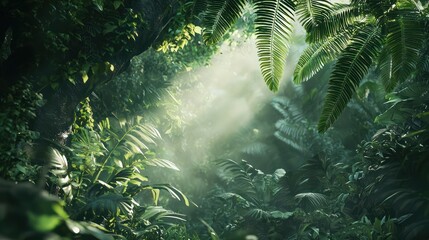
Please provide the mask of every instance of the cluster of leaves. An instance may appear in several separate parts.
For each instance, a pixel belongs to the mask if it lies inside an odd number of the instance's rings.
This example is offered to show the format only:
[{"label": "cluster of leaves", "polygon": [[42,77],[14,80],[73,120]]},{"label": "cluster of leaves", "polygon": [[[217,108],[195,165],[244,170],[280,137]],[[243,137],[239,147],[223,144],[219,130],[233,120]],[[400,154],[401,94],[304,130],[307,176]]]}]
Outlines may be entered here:
[{"label": "cluster of leaves", "polygon": [[113,240],[113,238],[100,230],[98,225],[85,222],[79,222],[71,220],[64,209],[64,203],[57,198],[35,187],[33,184],[27,183],[16,184],[0,180],[0,204],[1,208],[0,227],[0,237],[3,239],[36,239],[51,240],[56,239],[67,240],[79,238],[86,239]]},{"label": "cluster of leaves", "polygon": [[[56,88],[66,80],[74,84],[87,83],[93,85],[97,81],[110,79],[103,79],[104,74],[108,74],[115,68],[111,63],[118,54],[126,54],[132,51],[130,43],[134,42],[138,36],[139,29],[143,26],[142,14],[125,5],[124,1],[78,1],[71,3],[67,2],[55,2],[45,3],[41,1],[35,1],[21,5],[12,3],[12,1],[3,1],[2,6],[9,10],[7,17],[8,22],[18,23],[11,28],[13,48],[12,54],[17,54],[18,51],[25,51],[20,54],[27,54],[32,63],[29,69],[22,69],[22,74],[30,80],[34,79],[37,89],[48,87]],[[100,38],[108,38],[110,41],[99,41]],[[6,61],[7,64],[20,64]],[[103,65],[108,65],[106,69]]]},{"label": "cluster of leaves", "polygon": [[389,95],[389,102],[391,106],[388,110],[377,118],[378,122],[382,122],[388,126],[379,130],[370,141],[363,143],[360,149],[365,161],[359,164],[356,171],[361,171],[362,175],[359,180],[363,186],[362,195],[366,197],[364,204],[375,215],[381,212],[386,212],[399,220],[402,239],[422,239],[429,235],[427,230],[429,210],[428,194],[426,188],[429,180],[427,174],[429,165],[426,159],[428,151],[428,127],[429,122],[427,117],[428,95],[427,89],[421,86],[428,84],[425,82],[403,83],[397,91]]},{"label": "cluster of leaves", "polygon": [[[160,139],[160,134],[155,128],[143,122],[142,118],[138,118],[117,120],[113,119],[107,119],[99,123],[96,130],[81,127],[72,137],[71,150],[69,158],[72,162],[68,172],[70,179],[63,176],[60,185],[65,196],[69,201],[66,209],[73,213],[71,218],[81,220],[88,220],[101,224],[105,229],[126,239],[139,239],[150,234],[161,235],[161,226],[170,224],[171,219],[180,221],[184,220],[181,215],[157,206],[160,199],[160,191],[165,190],[174,198],[181,200],[188,206],[189,201],[184,194],[174,187],[168,184],[150,184],[148,178],[142,175],[142,171],[148,166],[156,166],[178,170],[177,166],[168,160],[160,159],[151,151],[156,141]],[[66,186],[70,184],[72,191],[64,191]],[[148,201],[146,192],[150,193],[152,201]],[[68,169],[64,164],[56,169]],[[56,176],[60,177],[57,171]]]},{"label": "cluster of leaves", "polygon": [[[362,79],[367,75],[371,67],[376,66],[380,71],[380,76],[387,90],[391,91],[397,84],[404,81],[412,76],[420,59],[419,51],[426,37],[427,23],[427,4],[423,5],[420,1],[352,1],[348,3],[336,3],[326,0],[274,1],[252,1],[256,16],[255,23],[255,31],[261,71],[265,81],[270,89],[277,90],[285,67],[285,61],[289,48],[289,41],[291,37],[295,15],[308,33],[307,38],[309,46],[302,55],[295,70],[294,80],[297,84],[309,79],[326,65],[336,60],[329,82],[328,92],[318,126],[319,132],[325,132],[336,120],[352,97]],[[203,22],[205,27],[204,37],[206,42],[210,43],[219,41],[242,13],[248,1],[244,0],[236,1],[223,0],[209,1],[200,0],[205,3],[206,9]]]},{"label": "cluster of leaves", "polygon": [[5,179],[20,181],[30,178],[34,180],[35,174],[35,169],[32,167],[27,155],[26,150],[33,141],[38,138],[38,133],[30,130],[29,124],[36,116],[36,108],[41,106],[43,103],[42,96],[32,91],[29,84],[20,83],[9,89],[9,92],[0,98],[0,136],[7,137],[7,141],[2,141],[0,144],[0,160],[2,163],[0,169],[0,176]]}]

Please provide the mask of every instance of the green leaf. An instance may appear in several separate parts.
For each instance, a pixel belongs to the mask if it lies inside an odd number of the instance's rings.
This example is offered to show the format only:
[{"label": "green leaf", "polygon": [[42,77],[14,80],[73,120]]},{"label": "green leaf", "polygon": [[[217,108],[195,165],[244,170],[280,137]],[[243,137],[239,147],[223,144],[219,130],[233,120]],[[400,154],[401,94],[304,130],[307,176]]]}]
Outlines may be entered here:
[{"label": "green leaf", "polygon": [[327,17],[331,10],[333,6],[331,2],[326,0],[299,0],[297,4],[297,11],[298,19],[303,26],[307,32],[311,32],[312,29],[317,26],[321,20]]},{"label": "green leaf", "polygon": [[293,0],[255,0],[255,9],[256,17],[255,21],[256,31],[256,43],[258,50],[259,63],[263,78],[270,90],[277,91],[279,87],[279,83],[284,71],[286,57],[289,49],[289,41],[293,28],[295,5]]},{"label": "green leaf", "polygon": [[413,11],[400,11],[394,19],[387,24],[388,30],[389,32],[387,36],[386,47],[389,54],[380,65],[384,69],[382,70],[391,74],[382,74],[383,80],[385,84],[386,91],[390,92],[397,84],[406,80],[416,69],[419,59],[419,53],[425,38],[425,31],[424,26],[421,21],[416,18],[417,13]]},{"label": "green leaf", "polygon": [[218,42],[222,37],[231,27],[239,17],[242,13],[243,8],[246,3],[246,0],[214,0],[207,3],[207,9],[204,15],[203,23],[206,28],[204,32],[203,37],[206,43],[211,44]]},{"label": "green leaf", "polygon": [[27,214],[29,218],[29,222],[33,229],[39,232],[50,232],[54,230],[62,221],[63,220],[59,217],[55,215],[39,214],[31,213],[33,212],[28,212]]},{"label": "green leaf", "polygon": [[333,123],[336,120],[352,97],[361,80],[367,73],[375,58],[377,58],[382,46],[382,40],[379,27],[371,25],[367,25],[361,29],[351,40],[351,42],[341,55],[335,66],[330,78],[328,91],[318,125],[318,130],[321,132],[325,132]]},{"label": "green leaf", "polygon": [[96,6],[97,10],[102,11],[103,11],[104,5],[104,0],[92,0],[93,4]]},{"label": "green leaf", "polygon": [[324,41],[311,44],[310,46],[306,48],[300,57],[295,69],[294,74],[294,83],[298,84],[304,81],[307,81],[329,63],[335,60],[340,53],[346,48],[349,42],[351,35],[350,31],[344,31],[341,33],[329,38]]}]

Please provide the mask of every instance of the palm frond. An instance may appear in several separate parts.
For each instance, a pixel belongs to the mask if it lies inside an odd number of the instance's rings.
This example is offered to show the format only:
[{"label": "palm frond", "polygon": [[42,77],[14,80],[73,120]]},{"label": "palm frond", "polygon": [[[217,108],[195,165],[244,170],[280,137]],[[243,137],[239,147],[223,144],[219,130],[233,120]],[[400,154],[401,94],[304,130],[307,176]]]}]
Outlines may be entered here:
[{"label": "palm frond", "polygon": [[287,212],[275,211],[271,211],[270,213],[270,217],[275,219],[279,219],[284,220],[288,219],[294,215],[294,212]]},{"label": "palm frond", "polygon": [[115,216],[119,211],[126,216],[131,217],[133,214],[133,210],[135,203],[132,198],[123,196],[118,194],[108,193],[88,200],[84,206],[82,210],[83,213],[106,216],[110,215]]},{"label": "palm frond", "polygon": [[306,41],[311,43],[322,42],[326,40],[327,38],[336,36],[346,30],[348,30],[350,25],[361,19],[359,9],[353,6],[346,5],[342,4],[337,4],[330,6],[332,7],[328,14],[324,14],[324,18],[318,21],[316,25],[314,25],[308,33],[306,37]]},{"label": "palm frond", "polygon": [[286,58],[289,48],[289,41],[292,31],[294,19],[295,5],[294,1],[290,0],[254,0],[256,17],[255,21],[256,31],[256,43],[258,50],[258,55],[263,78],[270,90],[277,91],[279,87],[279,83],[283,73]]},{"label": "palm frond", "polygon": [[321,20],[327,17],[333,6],[331,2],[326,0],[298,0],[296,9],[297,8],[296,12],[298,16],[298,19],[303,26],[307,32],[311,32],[313,28],[317,26]]},{"label": "palm frond", "polygon": [[266,220],[270,218],[270,212],[264,210],[259,208],[255,208],[248,211],[245,216],[258,220]]},{"label": "palm frond", "polygon": [[147,164],[147,165],[160,167],[167,168],[178,171],[180,171],[180,170],[175,163],[169,160],[154,158],[143,161]]},{"label": "palm frond", "polygon": [[169,184],[155,184],[151,185],[148,185],[144,186],[143,185],[141,189],[145,189],[154,190],[152,189],[164,190],[168,192],[173,198],[179,200],[179,201],[183,201],[186,206],[189,206],[190,204],[189,200],[185,194],[178,189],[173,186]]},{"label": "palm frond", "polygon": [[206,43],[211,44],[218,42],[222,37],[231,27],[240,16],[242,13],[243,8],[246,3],[246,0],[214,0],[208,2],[206,11],[204,15],[203,22],[205,29],[203,36]]},{"label": "palm frond", "polygon": [[[400,11],[394,19],[387,24],[388,30],[389,32],[387,36],[386,46],[390,54],[391,58],[387,58],[387,63],[382,63],[381,67],[388,68],[384,71],[390,71],[390,74],[383,74],[383,82],[388,83],[385,84],[386,90],[390,92],[400,82],[402,82],[408,78],[416,69],[419,59],[419,52],[425,37],[424,38],[425,32],[422,22],[416,19],[416,12],[412,11]],[[384,79],[389,76],[391,78]]]},{"label": "palm frond", "polygon": [[331,62],[335,60],[342,51],[346,48],[349,43],[351,35],[350,31],[344,31],[334,36],[329,38],[328,38],[323,41],[314,43],[307,47],[304,51],[300,57],[295,69],[294,74],[294,83],[298,84],[311,78],[324,67]]},{"label": "palm frond", "polygon": [[173,212],[173,211],[162,208],[164,207],[158,206],[150,206],[146,208],[145,209],[143,214],[139,216],[139,219],[146,220],[150,221],[153,224],[157,224],[157,225],[161,224],[168,225],[174,224],[172,223],[168,222],[172,220],[187,221],[184,219],[185,215]]},{"label": "palm frond", "polygon": [[324,132],[330,127],[340,114],[352,97],[361,80],[367,73],[373,62],[380,52],[382,44],[382,40],[379,27],[371,25],[368,25],[358,31],[356,35],[352,37],[351,42],[341,55],[335,66],[330,78],[328,91],[318,125],[318,129],[320,132]]},{"label": "palm frond", "polygon": [[281,119],[276,122],[275,126],[277,130],[274,134],[274,136],[288,145],[294,148],[299,151],[304,151],[307,149],[304,145],[303,140],[308,130],[304,124],[302,123],[292,123],[290,122],[286,119]]},{"label": "palm frond", "polygon": [[306,207],[310,207],[315,209],[327,205],[327,200],[325,195],[318,193],[309,192],[305,193],[300,193],[296,195],[295,194],[295,199],[299,200],[298,201],[298,204],[302,204]]}]

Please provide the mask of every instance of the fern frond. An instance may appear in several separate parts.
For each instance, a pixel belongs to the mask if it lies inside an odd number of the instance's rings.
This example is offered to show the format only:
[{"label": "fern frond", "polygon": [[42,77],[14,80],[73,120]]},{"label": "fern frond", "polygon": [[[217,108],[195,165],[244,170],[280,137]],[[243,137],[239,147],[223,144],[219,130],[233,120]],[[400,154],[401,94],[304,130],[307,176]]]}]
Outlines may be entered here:
[{"label": "fern frond", "polygon": [[367,73],[373,62],[380,52],[382,45],[382,40],[379,27],[371,25],[367,25],[359,31],[351,40],[351,42],[341,55],[335,66],[330,78],[328,91],[318,125],[318,129],[320,132],[324,132],[330,127],[340,114],[352,97],[361,80]]},{"label": "fern frond", "polygon": [[174,162],[167,160],[163,159],[151,158],[153,159],[144,160],[145,164],[152,166],[162,167],[172,169],[177,171],[181,171],[180,170]]},{"label": "fern frond", "polygon": [[257,220],[265,220],[270,218],[270,213],[264,210],[257,208],[256,208],[249,210],[246,214],[246,216]]},{"label": "fern frond", "polygon": [[[391,57],[388,62],[381,66],[391,68],[390,79],[383,79],[386,83],[386,91],[390,92],[397,84],[406,80],[416,69],[419,59],[419,52],[422,46],[424,40],[425,30],[422,22],[416,19],[416,12],[411,12],[401,11],[394,20],[388,23],[388,30],[389,32],[387,36],[386,46]],[[382,76],[386,77],[388,76],[384,75]]]},{"label": "fern frond", "polygon": [[355,7],[342,4],[334,4],[329,12],[329,13],[324,15],[325,18],[317,22],[317,24],[311,28],[306,37],[306,41],[311,43],[322,42],[329,38],[341,33],[346,30],[348,30],[350,25],[361,19],[359,9]]},{"label": "fern frond", "polygon": [[84,212],[90,213],[98,215],[103,215],[105,216],[109,214],[112,215],[116,215],[117,211],[122,212],[125,216],[131,217],[133,213],[134,204],[132,198],[112,193],[107,193],[109,194],[102,195],[98,197],[90,199],[84,206],[83,211]]},{"label": "fern frond", "polygon": [[256,17],[255,21],[256,31],[256,43],[258,50],[258,55],[263,78],[270,90],[277,91],[279,87],[279,83],[283,73],[286,58],[289,48],[289,41],[292,31],[294,19],[295,5],[294,1],[290,0],[255,0],[255,9]]},{"label": "fern frond", "polygon": [[183,201],[186,206],[189,206],[190,204],[189,200],[185,194],[176,188],[169,184],[154,184],[152,185],[142,186],[142,189],[155,189],[164,190],[168,192],[171,196],[172,197],[180,201]]},{"label": "fern frond", "polygon": [[343,31],[343,32],[334,36],[324,40],[324,41],[311,44],[310,46],[306,48],[300,57],[295,69],[294,74],[294,83],[298,84],[311,78],[325,66],[329,63],[335,60],[338,56],[347,46],[350,40],[351,34],[349,31]]},{"label": "fern frond", "polygon": [[313,28],[317,26],[322,19],[327,18],[329,13],[332,9],[333,6],[331,2],[326,0],[298,0],[296,9],[297,8],[296,12],[298,16],[298,19],[303,26],[307,32],[311,32]]},{"label": "fern frond", "polygon": [[139,219],[145,220],[149,220],[153,224],[165,224],[169,225],[170,223],[165,221],[167,220],[171,220],[172,219],[182,221],[187,221],[184,219],[185,215],[173,212],[173,211],[165,209],[161,206],[150,206],[145,209],[145,210],[143,214],[139,216]]},{"label": "fern frond", "polygon": [[246,0],[215,0],[208,2],[206,11],[204,15],[203,22],[205,29],[203,36],[205,43],[212,44],[220,41],[222,37],[231,27],[240,16],[242,13],[243,8],[246,4]]},{"label": "fern frond", "polygon": [[300,193],[296,195],[295,194],[295,199],[297,199],[299,204],[303,204],[308,206],[307,207],[317,208],[328,205],[327,204],[327,200],[325,195],[318,193],[309,192],[305,193]]}]

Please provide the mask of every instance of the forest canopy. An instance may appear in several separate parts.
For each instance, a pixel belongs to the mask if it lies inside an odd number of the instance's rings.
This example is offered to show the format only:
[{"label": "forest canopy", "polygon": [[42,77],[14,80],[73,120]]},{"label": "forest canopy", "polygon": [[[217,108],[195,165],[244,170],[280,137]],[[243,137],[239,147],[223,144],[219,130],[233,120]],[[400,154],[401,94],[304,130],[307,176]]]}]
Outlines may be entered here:
[{"label": "forest canopy", "polygon": [[[82,1],[0,0],[0,159],[0,238],[17,239],[427,239],[429,235],[429,183],[428,140],[429,12],[428,1],[400,0],[329,1],[323,0],[99,0]],[[233,51],[245,51],[245,57],[234,57]]]}]

